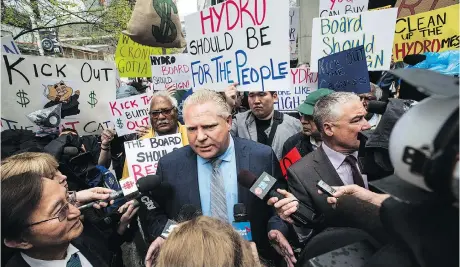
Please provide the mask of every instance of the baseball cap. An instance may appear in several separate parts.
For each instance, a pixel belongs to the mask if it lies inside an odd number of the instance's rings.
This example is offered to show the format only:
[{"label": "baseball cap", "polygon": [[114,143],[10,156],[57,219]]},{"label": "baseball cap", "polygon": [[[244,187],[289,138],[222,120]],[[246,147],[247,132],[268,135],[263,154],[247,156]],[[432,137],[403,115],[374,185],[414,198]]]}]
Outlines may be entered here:
[{"label": "baseball cap", "polygon": [[321,88],[311,93],[307,96],[305,100],[297,109],[301,114],[306,115],[313,115],[314,107],[317,101],[321,98],[325,96],[335,92],[335,91],[328,89],[325,88]]}]

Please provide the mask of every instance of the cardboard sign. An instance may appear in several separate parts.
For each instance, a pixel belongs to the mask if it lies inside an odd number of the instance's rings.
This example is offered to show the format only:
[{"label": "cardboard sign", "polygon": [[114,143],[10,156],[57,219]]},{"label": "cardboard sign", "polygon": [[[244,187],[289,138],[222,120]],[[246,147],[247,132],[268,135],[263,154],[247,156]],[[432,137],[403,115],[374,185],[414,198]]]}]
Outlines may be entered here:
[{"label": "cardboard sign", "polygon": [[1,47],[2,54],[12,54],[21,55],[21,54],[20,50],[11,36],[4,36],[6,37],[1,37],[1,43],[2,49]]},{"label": "cardboard sign", "polygon": [[366,57],[363,46],[358,47],[343,51],[323,58],[319,60],[318,84],[320,88],[327,88],[336,91],[355,92],[353,93],[360,94],[370,92],[370,84],[368,71],[366,63]]},{"label": "cardboard sign", "polygon": [[448,50],[457,50],[459,47],[459,4],[442,8],[435,10],[397,19],[395,32],[393,53],[394,61],[402,61],[406,55],[418,54],[422,54],[426,52],[442,52]]},{"label": "cardboard sign", "polygon": [[318,74],[311,72],[309,68],[294,68],[290,70],[291,85],[289,90],[282,91],[278,91],[278,100],[274,106],[276,110],[287,112],[290,111],[296,111],[297,107],[301,104],[310,93],[314,91],[318,88]]},{"label": "cardboard sign", "polygon": [[110,113],[112,117],[112,121],[115,126],[116,131],[119,136],[123,136],[128,134],[135,133],[137,128],[141,126],[149,126],[149,106],[152,95],[151,93],[144,93],[146,94],[137,95],[129,97],[118,99],[109,103],[110,109]]},{"label": "cardboard sign", "polygon": [[171,85],[175,85],[176,90],[186,90],[191,88],[190,60],[188,54],[169,54],[171,55],[157,56],[150,56],[152,76],[153,88],[155,90],[164,90],[167,86]]},{"label": "cardboard sign", "polygon": [[397,0],[394,7],[398,7],[398,18],[417,14],[449,6],[456,4],[458,4],[458,0],[416,0]]},{"label": "cardboard sign", "polygon": [[299,7],[291,7],[289,11],[290,27],[289,33],[290,47],[291,59],[297,59],[297,44],[299,28],[300,23],[299,16]]},{"label": "cardboard sign", "polygon": [[354,14],[364,12],[368,10],[368,0],[319,0],[319,13],[320,17],[324,17],[340,15]]},{"label": "cardboard sign", "polygon": [[276,0],[250,0],[244,1],[228,0],[220,4],[215,5],[185,17],[185,22],[187,37],[187,47],[191,60],[192,88],[208,88],[218,91],[222,91],[235,82],[239,82],[238,90],[245,91],[269,91],[278,88],[289,88],[289,82],[290,52],[289,44],[284,37],[289,26],[289,2]]},{"label": "cardboard sign", "polygon": [[161,157],[183,146],[182,144],[181,133],[176,134],[156,137],[148,139],[129,141],[124,143],[126,154],[126,159],[128,163],[128,170],[130,177],[134,177],[135,180],[150,174],[155,174],[157,169],[157,164]]},{"label": "cardboard sign", "polygon": [[108,127],[113,128],[109,111],[109,100],[115,99],[116,89],[116,70],[113,63],[103,61],[29,56],[7,55],[2,55],[1,106],[2,131],[8,129],[24,129],[37,130],[25,116],[31,112],[56,105],[62,103],[61,116],[61,128],[73,128],[81,135],[92,135],[100,133]]},{"label": "cardboard sign", "polygon": [[117,46],[115,54],[115,60],[116,64],[120,77],[151,77],[150,60],[150,55],[162,55],[162,48],[156,47],[152,47],[139,44],[135,42],[129,37],[121,33],[119,39]]},{"label": "cardboard sign", "polygon": [[367,63],[369,71],[382,70],[388,70],[390,67],[396,17],[397,9],[392,8],[383,10],[371,11],[357,14],[336,16],[324,18],[314,18],[312,32],[311,67],[312,72],[318,72],[318,59],[352,48],[363,45],[366,53]]}]

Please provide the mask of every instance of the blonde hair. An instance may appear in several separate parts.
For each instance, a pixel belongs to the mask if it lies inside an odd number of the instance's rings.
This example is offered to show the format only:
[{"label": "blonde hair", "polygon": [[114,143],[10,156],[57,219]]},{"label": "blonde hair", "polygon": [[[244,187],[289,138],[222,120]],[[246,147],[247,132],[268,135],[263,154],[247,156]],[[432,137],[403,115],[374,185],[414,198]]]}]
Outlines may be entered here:
[{"label": "blonde hair", "polygon": [[200,216],[184,223],[173,230],[161,248],[157,262],[156,267],[176,267],[180,266],[195,267],[232,267],[261,266],[259,261],[253,256],[250,243],[243,239],[229,224],[214,218],[204,216]]},{"label": "blonde hair", "polygon": [[217,108],[217,114],[225,119],[226,119],[231,115],[231,111],[229,106],[224,98],[218,93],[214,91],[207,89],[200,89],[193,93],[193,94],[186,98],[183,105],[183,111],[187,110],[187,107],[191,105],[202,104],[210,102],[216,104]]},{"label": "blonde hair", "polygon": [[2,181],[12,176],[22,174],[27,172],[31,172],[36,173],[47,178],[52,179],[59,165],[55,158],[49,154],[45,153],[31,152],[26,152],[20,154],[14,155],[2,160],[0,169]]}]

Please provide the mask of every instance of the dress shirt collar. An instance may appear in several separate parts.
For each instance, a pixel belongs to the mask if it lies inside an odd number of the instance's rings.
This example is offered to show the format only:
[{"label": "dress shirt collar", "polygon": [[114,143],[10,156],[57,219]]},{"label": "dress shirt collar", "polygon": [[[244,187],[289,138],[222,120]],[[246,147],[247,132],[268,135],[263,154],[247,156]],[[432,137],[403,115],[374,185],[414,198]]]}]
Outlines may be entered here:
[{"label": "dress shirt collar", "polygon": [[320,147],[322,142],[320,141],[316,141],[315,138],[314,139],[311,135],[310,137],[310,142],[313,146],[315,149],[319,147]]},{"label": "dress shirt collar", "polygon": [[[345,159],[348,155],[338,152],[328,147],[325,142],[322,142],[322,147],[327,156],[336,170],[341,166]],[[358,153],[358,151],[356,151],[351,154],[352,155],[357,159]]]},{"label": "dress shirt collar", "polygon": [[[220,159],[224,162],[229,162],[232,160],[232,156],[234,149],[234,142],[232,137],[229,133],[229,138],[230,140],[229,145],[227,149],[223,154],[218,157]],[[205,159],[198,155],[197,154],[197,159],[200,164],[203,164],[210,163],[210,161],[209,159]]]},{"label": "dress shirt collar", "polygon": [[69,244],[69,245],[65,259],[61,260],[53,260],[49,261],[36,259],[29,256],[21,252],[21,255],[26,262],[31,266],[38,267],[59,267],[66,266],[71,256],[79,251],[76,247],[71,244]]}]

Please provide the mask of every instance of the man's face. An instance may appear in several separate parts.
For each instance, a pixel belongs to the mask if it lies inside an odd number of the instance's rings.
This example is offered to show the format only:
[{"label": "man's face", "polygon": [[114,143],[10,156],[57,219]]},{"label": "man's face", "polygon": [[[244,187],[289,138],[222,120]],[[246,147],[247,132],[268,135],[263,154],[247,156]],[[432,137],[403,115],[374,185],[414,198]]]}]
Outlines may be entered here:
[{"label": "man's face", "polygon": [[257,118],[262,119],[268,116],[273,112],[274,108],[274,103],[277,101],[278,97],[276,93],[273,94],[273,95],[269,92],[250,92],[248,98],[249,105],[252,112]]},{"label": "man's face", "polygon": [[229,133],[230,132],[232,120],[230,115],[226,120],[217,114],[218,108],[215,103],[208,102],[203,104],[197,104],[188,106],[186,110],[184,110],[184,121],[186,125],[189,144],[194,151],[200,156],[205,159],[211,159],[216,157],[225,152],[229,145]]},{"label": "man's face", "polygon": [[360,142],[358,139],[358,133],[362,131],[370,129],[371,127],[364,117],[367,113],[361,102],[357,100],[353,100],[339,107],[339,118],[334,122],[327,122],[323,125],[326,135],[332,138],[332,141],[337,148],[343,150],[343,152],[353,152],[359,149]]},{"label": "man's face", "polygon": [[166,98],[161,96],[159,97],[153,97],[150,108],[150,114],[151,124],[154,131],[160,134],[169,134],[176,129],[178,121],[178,117],[177,110],[173,107],[171,102]]},{"label": "man's face", "polygon": [[303,128],[303,133],[308,136],[310,136],[318,133],[318,132],[317,128],[313,120],[313,116],[300,114],[301,115],[300,120],[302,124]]},{"label": "man's face", "polygon": [[43,188],[42,197],[35,211],[33,211],[29,219],[30,223],[38,222],[56,217],[60,214],[67,214],[62,221],[57,218],[31,226],[29,227],[29,231],[23,238],[34,247],[42,247],[59,245],[67,243],[78,237],[83,232],[83,226],[80,220],[80,211],[74,206],[67,203],[67,189],[65,188],[55,181],[43,177]]},{"label": "man's face", "polygon": [[372,85],[371,87],[371,91],[368,93],[359,94],[360,99],[365,109],[367,110],[369,101],[376,100],[377,98],[375,96],[375,89]]}]

